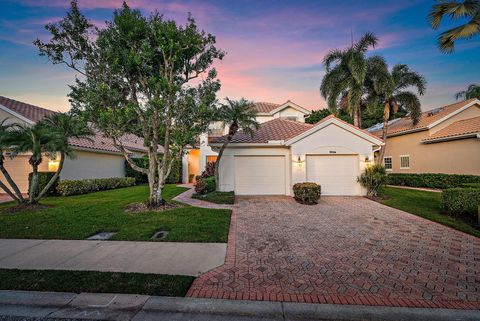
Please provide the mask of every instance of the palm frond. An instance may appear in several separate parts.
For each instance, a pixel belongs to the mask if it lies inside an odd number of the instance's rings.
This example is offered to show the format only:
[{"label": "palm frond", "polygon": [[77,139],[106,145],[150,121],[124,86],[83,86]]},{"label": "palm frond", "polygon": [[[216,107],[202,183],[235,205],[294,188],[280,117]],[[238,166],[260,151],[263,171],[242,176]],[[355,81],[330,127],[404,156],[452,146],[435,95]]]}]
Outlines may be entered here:
[{"label": "palm frond", "polygon": [[364,34],[360,40],[354,44],[353,48],[358,52],[362,52],[365,53],[369,48],[370,47],[374,47],[376,46],[378,42],[378,38],[371,32],[366,32],[368,33]]},{"label": "palm frond", "polygon": [[420,101],[418,97],[415,93],[408,91],[404,91],[397,93],[394,98],[398,103],[410,113],[410,116],[414,125],[416,125],[418,122],[420,118],[421,112],[421,105]]}]

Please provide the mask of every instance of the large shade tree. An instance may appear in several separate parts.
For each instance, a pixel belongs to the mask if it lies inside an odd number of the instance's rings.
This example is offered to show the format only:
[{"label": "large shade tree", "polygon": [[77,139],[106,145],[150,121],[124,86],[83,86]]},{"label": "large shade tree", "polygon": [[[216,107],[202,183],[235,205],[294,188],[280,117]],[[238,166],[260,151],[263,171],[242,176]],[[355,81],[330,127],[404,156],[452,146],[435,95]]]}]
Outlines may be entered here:
[{"label": "large shade tree", "polygon": [[456,41],[460,39],[469,39],[480,34],[480,0],[465,0],[461,1],[451,0],[439,0],[432,8],[428,17],[431,25],[433,29],[438,29],[444,17],[448,17],[452,20],[462,20],[464,23],[443,32],[438,36],[438,46],[441,51],[445,53],[452,53],[454,50]]},{"label": "large shade tree", "polygon": [[473,98],[480,99],[480,85],[476,84],[470,84],[465,91],[461,91],[455,94],[455,97],[457,100],[462,99],[464,100]]},{"label": "large shade tree", "polygon": [[215,164],[215,172],[216,190],[219,191],[219,172],[220,162],[224,152],[228,145],[232,140],[234,135],[240,130],[252,136],[254,134],[254,130],[258,129],[259,124],[256,120],[256,112],[253,108],[254,103],[242,98],[237,101],[226,98],[226,104],[222,104],[218,110],[216,118],[220,121],[224,123],[224,125],[228,127],[228,132],[224,139],[220,148],[219,149],[217,158]]},{"label": "large shade tree", "polygon": [[[383,57],[375,56],[368,59],[367,78],[366,85],[368,94],[365,99],[366,104],[371,108],[378,108],[383,109],[383,116],[382,139],[386,142],[389,121],[392,115],[398,112],[400,106],[409,113],[413,126],[418,123],[421,113],[421,104],[418,96],[424,94],[426,90],[426,79],[420,74],[411,69],[408,65],[402,64],[396,64],[390,71]],[[382,163],[385,152],[386,144],[381,147],[377,162]]]},{"label": "large shade tree", "polygon": [[326,70],[326,74],[323,78],[320,88],[321,95],[327,100],[328,107],[332,112],[336,113],[339,106],[344,105],[352,117],[355,126],[361,127],[361,106],[362,98],[365,93],[365,82],[367,71],[367,59],[366,54],[370,47],[375,47],[378,41],[377,37],[372,33],[367,33],[357,42],[352,44],[352,46],[346,49],[335,49],[329,52],[323,59],[323,63]]},{"label": "large shade tree", "polygon": [[[114,12],[113,19],[102,29],[95,27],[79,10],[75,0],[63,21],[45,26],[51,35],[49,42],[35,41],[41,55],[47,56],[53,64],[63,64],[77,72],[79,76],[71,87],[70,97],[74,111],[82,115],[114,142],[132,168],[147,175],[150,189],[149,206],[163,205],[162,191],[174,159],[181,156],[186,145],[194,143],[195,137],[206,130],[215,109],[216,95],[220,85],[212,65],[215,60],[223,58],[224,53],[215,46],[215,36],[198,29],[193,18],[189,16],[185,25],[180,25],[172,20],[165,20],[161,14],[153,13],[144,18],[140,11],[131,9],[125,4]],[[142,137],[148,150],[148,169],[137,166],[131,159],[131,153],[123,146],[124,137],[132,134]]]}]

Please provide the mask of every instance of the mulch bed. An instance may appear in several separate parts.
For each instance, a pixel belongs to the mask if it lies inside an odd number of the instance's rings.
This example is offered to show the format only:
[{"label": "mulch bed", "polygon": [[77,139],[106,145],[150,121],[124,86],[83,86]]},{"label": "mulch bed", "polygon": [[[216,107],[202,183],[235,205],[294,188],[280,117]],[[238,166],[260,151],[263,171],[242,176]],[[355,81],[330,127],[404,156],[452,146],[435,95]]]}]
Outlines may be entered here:
[{"label": "mulch bed", "polygon": [[179,207],[179,205],[174,204],[166,203],[162,205],[154,207],[150,207],[147,203],[141,202],[143,203],[136,203],[128,205],[125,208],[125,212],[128,213],[140,213],[150,211],[160,212],[168,210]]},{"label": "mulch bed", "polygon": [[10,207],[7,208],[2,211],[2,214],[13,214],[20,213],[26,211],[35,211],[53,207],[50,205],[36,204],[32,205],[26,204],[19,204],[21,205],[17,205]]}]

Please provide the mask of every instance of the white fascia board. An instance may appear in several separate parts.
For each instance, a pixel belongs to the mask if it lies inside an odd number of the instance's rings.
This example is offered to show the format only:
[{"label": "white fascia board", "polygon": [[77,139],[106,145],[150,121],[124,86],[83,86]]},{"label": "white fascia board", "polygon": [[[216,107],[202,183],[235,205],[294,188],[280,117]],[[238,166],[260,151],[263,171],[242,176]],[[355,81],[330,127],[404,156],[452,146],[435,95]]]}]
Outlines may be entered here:
[{"label": "white fascia board", "polygon": [[291,107],[305,114],[306,115],[311,113],[312,112],[290,101],[288,101],[286,102],[270,112],[269,115],[272,115],[288,107]]},{"label": "white fascia board", "polygon": [[0,109],[4,111],[21,120],[22,121],[26,122],[28,124],[33,125],[34,123],[33,121],[17,113],[5,106],[1,104],[0,105]]},{"label": "white fascia board", "polygon": [[458,114],[472,106],[476,104],[480,106],[480,100],[476,99],[475,100],[469,103],[453,112],[434,122],[428,125],[427,128],[430,129],[437,125],[454,116]]},{"label": "white fascia board", "polygon": [[[286,145],[282,143],[229,143],[227,146],[227,148],[233,148],[242,147],[240,148],[249,147],[281,147]],[[222,144],[214,143],[215,144],[210,144],[208,145],[214,148],[218,148],[222,146]]]},{"label": "white fascia board", "polygon": [[335,118],[330,119],[321,123],[302,133],[296,136],[285,142],[285,145],[289,146],[298,141],[322,129],[331,124],[334,124],[362,138],[376,145],[384,145],[385,143],[381,140],[375,138],[352,126],[346,124],[342,122]]}]

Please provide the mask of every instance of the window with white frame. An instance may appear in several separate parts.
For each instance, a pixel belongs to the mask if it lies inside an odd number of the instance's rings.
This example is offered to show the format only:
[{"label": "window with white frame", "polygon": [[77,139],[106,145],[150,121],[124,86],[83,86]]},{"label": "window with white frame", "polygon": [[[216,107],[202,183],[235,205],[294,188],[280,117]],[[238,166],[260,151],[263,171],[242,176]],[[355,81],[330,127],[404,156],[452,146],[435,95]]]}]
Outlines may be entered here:
[{"label": "window with white frame", "polygon": [[410,167],[410,156],[408,155],[400,155],[400,169],[409,169]]},{"label": "window with white frame", "polygon": [[392,157],[388,156],[385,156],[383,162],[384,162],[384,166],[386,170],[392,170],[393,168]]}]

